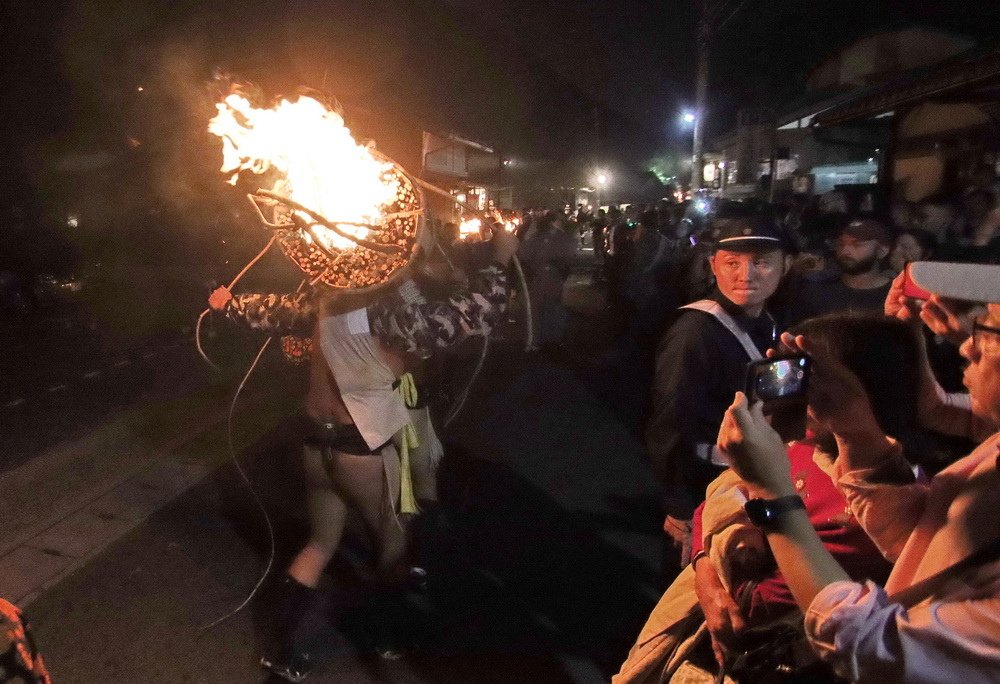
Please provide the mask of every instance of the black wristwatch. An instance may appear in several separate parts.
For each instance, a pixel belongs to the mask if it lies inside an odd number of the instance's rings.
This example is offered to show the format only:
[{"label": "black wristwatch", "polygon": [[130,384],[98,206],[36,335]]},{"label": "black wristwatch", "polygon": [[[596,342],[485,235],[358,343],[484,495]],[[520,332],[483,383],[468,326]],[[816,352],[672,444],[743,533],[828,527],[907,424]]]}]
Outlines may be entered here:
[{"label": "black wristwatch", "polygon": [[796,510],[805,510],[805,503],[799,495],[790,495],[772,499],[751,499],[745,503],[744,509],[750,521],[756,526],[765,530],[771,530],[775,528],[779,519],[783,514]]}]

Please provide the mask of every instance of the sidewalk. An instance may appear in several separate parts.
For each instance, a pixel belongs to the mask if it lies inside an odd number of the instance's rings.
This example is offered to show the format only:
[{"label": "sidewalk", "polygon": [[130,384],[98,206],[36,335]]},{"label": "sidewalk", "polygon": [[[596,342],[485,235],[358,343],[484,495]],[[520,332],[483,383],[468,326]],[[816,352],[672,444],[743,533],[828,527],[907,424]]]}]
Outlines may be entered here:
[{"label": "sidewalk", "polygon": [[[4,521],[0,534],[0,595],[27,608],[42,592],[52,587],[198,481],[218,465],[217,450],[199,454],[188,448],[201,439],[220,440],[228,410],[229,390],[215,388],[176,400],[130,410],[76,442],[60,445],[11,470],[0,473],[0,518]],[[240,412],[265,412],[252,431],[243,430],[238,438],[254,440],[276,419],[262,402],[264,394],[241,397]]]}]

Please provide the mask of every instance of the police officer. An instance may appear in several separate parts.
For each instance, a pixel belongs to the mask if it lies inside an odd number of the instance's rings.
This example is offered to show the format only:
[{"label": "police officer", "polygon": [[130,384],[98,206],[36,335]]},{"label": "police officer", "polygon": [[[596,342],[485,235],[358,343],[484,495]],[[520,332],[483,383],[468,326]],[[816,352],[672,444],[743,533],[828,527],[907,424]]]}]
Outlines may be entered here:
[{"label": "police officer", "polygon": [[766,306],[790,266],[783,233],[772,219],[757,215],[715,218],[712,225],[713,251],[708,260],[717,285],[707,298],[682,307],[678,318],[661,339],[657,352],[652,395],[652,409],[646,432],[648,450],[655,475],[667,487],[667,522],[664,528],[681,549],[681,563],[686,564],[690,531],[689,521],[695,507],[704,499],[706,487],[727,465],[715,444],[722,419],[735,391],[743,389],[747,363],[763,358],[766,349],[774,344],[782,328]]}]

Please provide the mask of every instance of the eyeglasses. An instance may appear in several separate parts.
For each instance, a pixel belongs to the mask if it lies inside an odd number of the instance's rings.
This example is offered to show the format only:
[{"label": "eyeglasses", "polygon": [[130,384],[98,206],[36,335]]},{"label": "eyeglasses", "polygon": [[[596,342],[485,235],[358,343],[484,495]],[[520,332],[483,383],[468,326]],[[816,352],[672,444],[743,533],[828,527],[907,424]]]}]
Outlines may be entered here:
[{"label": "eyeglasses", "polygon": [[[973,322],[973,329],[972,338],[974,347],[981,352],[983,351],[983,335],[980,333],[989,333],[996,336],[1000,336],[1000,328],[986,325],[977,320]],[[996,337],[992,337],[994,345],[1000,346],[1000,340]]]}]

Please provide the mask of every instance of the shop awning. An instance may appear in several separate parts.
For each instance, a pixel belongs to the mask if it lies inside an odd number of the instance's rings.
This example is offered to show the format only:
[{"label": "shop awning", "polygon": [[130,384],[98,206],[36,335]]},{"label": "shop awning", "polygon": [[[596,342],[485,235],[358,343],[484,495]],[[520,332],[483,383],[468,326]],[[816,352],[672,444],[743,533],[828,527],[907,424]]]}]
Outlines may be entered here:
[{"label": "shop awning", "polygon": [[1000,91],[992,92],[991,88],[1000,87],[1000,46],[993,45],[988,48],[978,48],[934,66],[914,70],[876,86],[860,89],[848,100],[816,116],[814,122],[817,126],[833,126],[874,117],[933,98],[952,98],[961,96],[974,101],[991,100],[1000,102]]}]

